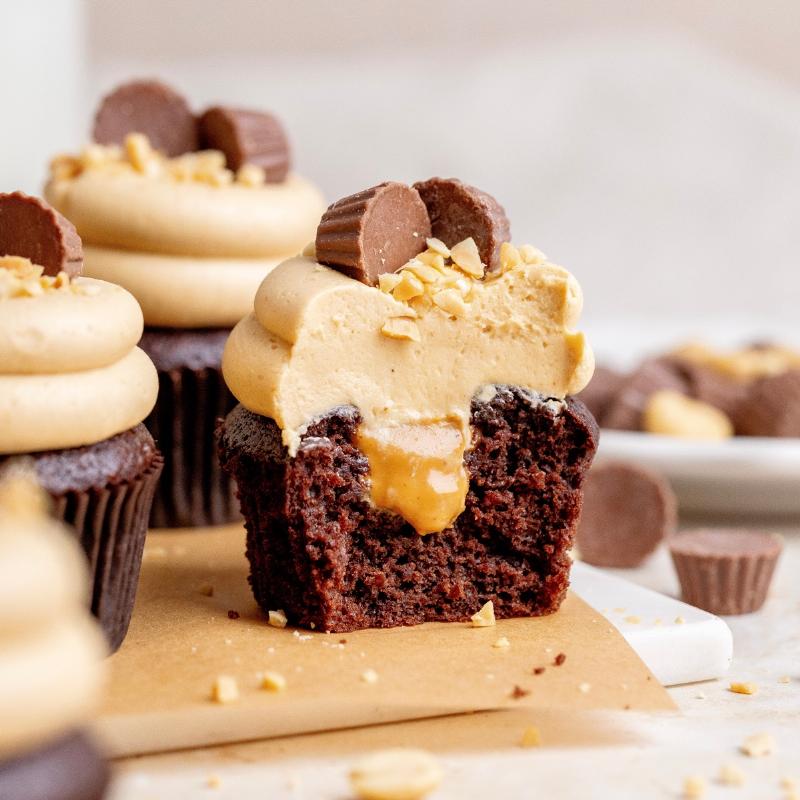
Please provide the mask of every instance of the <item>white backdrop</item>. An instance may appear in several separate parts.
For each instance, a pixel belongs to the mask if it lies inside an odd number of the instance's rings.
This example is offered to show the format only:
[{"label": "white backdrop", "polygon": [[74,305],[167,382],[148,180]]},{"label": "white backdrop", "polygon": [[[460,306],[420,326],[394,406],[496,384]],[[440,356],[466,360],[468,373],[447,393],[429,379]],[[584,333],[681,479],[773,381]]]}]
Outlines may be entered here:
[{"label": "white backdrop", "polygon": [[[513,2],[344,0],[324,2],[174,0],[108,1],[87,4],[87,47],[76,37],[76,53],[86,66],[78,117],[86,124],[99,94],[131,75],[158,75],[186,92],[198,106],[215,101],[254,105],[279,112],[290,130],[298,168],[318,181],[331,199],[386,178],[412,180],[438,174],[459,176],[494,193],[507,206],[516,240],[532,242],[577,274],[586,296],[585,323],[602,353],[695,333],[723,339],[784,331],[799,344],[800,249],[800,63],[790,33],[800,29],[800,5],[779,1],[760,3],[669,3]],[[29,156],[1,173],[2,186],[39,182],[46,151],[41,134],[35,142],[18,143]],[[64,115],[53,114],[46,147],[76,145],[75,101]],[[63,63],[58,52],[41,54],[55,74]],[[33,98],[11,97],[21,116]],[[70,7],[79,18],[82,3],[57,0]],[[77,70],[58,75],[64,86]]]}]

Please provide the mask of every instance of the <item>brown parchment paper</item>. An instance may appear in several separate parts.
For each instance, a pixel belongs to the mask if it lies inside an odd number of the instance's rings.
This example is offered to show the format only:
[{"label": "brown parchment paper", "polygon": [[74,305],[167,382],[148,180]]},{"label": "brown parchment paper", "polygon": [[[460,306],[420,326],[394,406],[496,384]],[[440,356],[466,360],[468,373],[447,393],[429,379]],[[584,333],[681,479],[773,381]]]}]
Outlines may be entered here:
[{"label": "brown parchment paper", "polygon": [[[556,709],[586,711],[599,709],[668,710],[674,707],[668,695],[618,633],[602,616],[571,594],[557,614],[541,618],[505,620],[490,628],[473,628],[468,624],[430,624],[417,627],[329,634],[269,627],[253,600],[248,588],[243,529],[235,526],[205,531],[154,533],[148,537],[138,597],[128,638],[111,661],[111,682],[96,729],[112,755],[130,755],[448,715],[488,709]],[[220,674],[235,676],[241,697],[236,702],[221,704],[211,701],[212,684]],[[287,688],[278,694],[260,689],[259,672],[276,670],[286,678]],[[510,640],[507,649],[493,646],[500,636]],[[553,664],[559,652],[567,656],[561,667]],[[375,683],[364,679],[369,670],[378,674]]]}]

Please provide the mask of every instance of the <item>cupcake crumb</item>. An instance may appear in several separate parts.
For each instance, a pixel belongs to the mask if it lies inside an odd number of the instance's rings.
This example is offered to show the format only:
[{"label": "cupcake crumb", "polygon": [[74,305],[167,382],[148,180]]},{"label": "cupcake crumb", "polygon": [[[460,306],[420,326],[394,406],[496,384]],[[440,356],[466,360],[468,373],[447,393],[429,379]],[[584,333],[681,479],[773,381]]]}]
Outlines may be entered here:
[{"label": "cupcake crumb", "polygon": [[288,618],[283,610],[277,608],[277,610],[268,610],[268,622],[270,626],[281,628],[285,628],[288,622]]},{"label": "cupcake crumb", "polygon": [[566,660],[566,654],[560,651],[556,656],[553,662],[553,666],[559,666],[563,665]]},{"label": "cupcake crumb", "polygon": [[511,699],[520,699],[527,696],[531,694],[530,690],[526,690],[518,685],[515,685],[512,690],[510,695]]},{"label": "cupcake crumb", "polygon": [[198,591],[202,595],[208,597],[213,597],[214,593],[214,589],[213,585],[209,584],[205,584],[200,586]]},{"label": "cupcake crumb", "polygon": [[238,611],[234,610],[228,610],[227,615],[230,620],[236,620],[240,618],[240,614]]},{"label": "cupcake crumb", "polygon": [[490,600],[483,605],[479,611],[472,615],[471,620],[473,627],[487,627],[494,626],[496,622],[494,611],[493,601]]}]

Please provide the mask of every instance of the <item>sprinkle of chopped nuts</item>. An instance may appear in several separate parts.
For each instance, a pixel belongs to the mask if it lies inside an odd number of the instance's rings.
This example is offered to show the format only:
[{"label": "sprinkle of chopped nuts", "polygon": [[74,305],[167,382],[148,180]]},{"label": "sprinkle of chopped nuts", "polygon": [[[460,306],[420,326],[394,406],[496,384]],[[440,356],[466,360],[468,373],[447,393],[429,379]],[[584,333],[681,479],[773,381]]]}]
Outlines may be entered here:
[{"label": "sprinkle of chopped nuts", "polygon": [[447,313],[455,317],[463,317],[467,311],[466,305],[459,292],[454,289],[445,289],[436,293],[432,298],[433,304],[440,308]]},{"label": "sprinkle of chopped nuts", "polygon": [[471,616],[472,627],[487,627],[494,626],[496,622],[494,611],[493,601],[489,600],[483,605],[480,610]]},{"label": "sprinkle of chopped nuts", "polygon": [[442,781],[443,773],[438,761],[428,752],[416,749],[397,748],[372,753],[359,760],[352,768],[349,775],[351,786],[356,796],[362,800],[420,800],[438,787]]},{"label": "sprinkle of chopped nuts", "polygon": [[404,269],[400,273],[400,280],[393,291],[393,296],[396,300],[403,301],[407,301],[425,293],[425,286],[421,280],[411,272]]},{"label": "sprinkle of chopped nuts", "polygon": [[706,793],[707,785],[706,781],[702,776],[688,776],[684,781],[683,790],[683,797],[695,800],[704,797]]},{"label": "sprinkle of chopped nuts", "polygon": [[519,248],[520,256],[526,264],[537,264],[546,261],[546,256],[542,251],[526,243]]},{"label": "sprinkle of chopped nuts", "polygon": [[401,340],[420,342],[420,337],[419,328],[413,319],[406,317],[392,317],[385,321],[381,329],[381,333],[389,338]]},{"label": "sprinkle of chopped nuts", "polygon": [[442,241],[434,237],[426,238],[426,244],[429,250],[440,255],[444,258],[451,258],[451,251]]},{"label": "sprinkle of chopped nuts", "polygon": [[215,680],[212,689],[212,701],[222,704],[232,703],[238,701],[239,697],[239,693],[237,681],[233,676],[227,675],[219,675]]},{"label": "sprinkle of chopped nuts", "polygon": [[721,784],[728,786],[740,786],[744,785],[746,778],[744,771],[736,764],[732,763],[726,763],[721,766],[718,779]]},{"label": "sprinkle of chopped nuts", "polygon": [[484,274],[484,266],[481,262],[479,252],[475,241],[470,237],[455,245],[451,248],[450,255],[451,259],[459,268],[472,277],[477,278],[482,278]]},{"label": "sprinkle of chopped nuts", "polygon": [[285,628],[288,622],[288,618],[283,610],[280,609],[276,610],[269,610],[268,615],[268,622],[270,626],[281,628]]},{"label": "sprinkle of chopped nuts", "polygon": [[501,270],[505,271],[517,266],[522,262],[522,258],[518,249],[510,243],[505,243],[501,244],[500,253]]},{"label": "sprinkle of chopped nuts", "polygon": [[373,668],[368,668],[362,672],[360,677],[362,682],[369,684],[374,684],[378,682],[379,678],[378,674]]},{"label": "sprinkle of chopped nuts", "polygon": [[273,692],[278,692],[282,691],[286,688],[287,684],[286,678],[280,673],[272,671],[264,671],[261,676],[261,680],[260,684],[262,689]]},{"label": "sprinkle of chopped nuts", "polygon": [[493,647],[499,649],[504,649],[510,647],[510,642],[507,637],[504,636],[499,638],[494,642]]},{"label": "sprinkle of chopped nuts", "polygon": [[266,175],[263,168],[255,164],[245,163],[237,170],[235,178],[236,183],[253,188],[259,187],[264,185],[266,181]]},{"label": "sprinkle of chopped nuts", "polygon": [[534,726],[527,726],[523,732],[520,742],[520,746],[524,748],[529,748],[541,746],[541,735],[539,729]]},{"label": "sprinkle of chopped nuts", "polygon": [[757,693],[758,688],[756,684],[752,682],[731,682],[729,686],[729,691],[733,693],[748,695],[753,695]]},{"label": "sprinkle of chopped nuts", "polygon": [[100,290],[97,285],[71,279],[66,272],[60,272],[55,276],[44,275],[44,268],[23,257],[10,255],[0,256],[0,301],[21,298],[37,297],[46,293],[63,292],[88,296],[96,295]]},{"label": "sprinkle of chopped nuts", "polygon": [[762,732],[750,736],[745,739],[740,748],[743,753],[750,757],[763,757],[771,754],[775,751],[776,745],[774,737],[767,733]]}]

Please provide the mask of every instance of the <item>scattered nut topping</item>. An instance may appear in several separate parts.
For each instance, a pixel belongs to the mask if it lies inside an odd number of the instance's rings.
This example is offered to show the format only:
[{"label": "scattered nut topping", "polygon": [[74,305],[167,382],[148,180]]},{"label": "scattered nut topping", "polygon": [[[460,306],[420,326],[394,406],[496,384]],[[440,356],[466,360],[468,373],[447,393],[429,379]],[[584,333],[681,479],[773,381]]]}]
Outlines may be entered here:
[{"label": "scattered nut topping", "polygon": [[379,677],[377,672],[373,668],[368,668],[362,672],[360,677],[363,682],[369,684],[374,684],[378,682]]},{"label": "scattered nut topping", "polygon": [[278,692],[282,691],[286,688],[287,684],[286,678],[280,673],[272,671],[266,671],[261,674],[261,680],[260,685],[262,689],[274,692]]},{"label": "scattered nut topping", "polygon": [[258,188],[264,185],[266,178],[264,169],[254,164],[244,164],[235,173],[226,168],[226,157],[221,151],[213,150],[186,153],[170,158],[153,148],[147,136],[141,133],[129,133],[125,139],[124,146],[90,144],[77,156],[66,154],[57,156],[50,162],[50,178],[56,181],[74,179],[86,171],[99,170],[107,172],[137,174],[156,179],[166,179],[178,182],[194,182],[217,186],[236,184],[248,188]]},{"label": "scattered nut topping", "polygon": [[535,264],[544,262],[547,258],[543,252],[537,248],[526,243],[519,248],[520,255],[525,263],[530,264]]},{"label": "scattered nut topping", "polygon": [[756,684],[751,682],[731,682],[729,686],[729,691],[733,693],[748,695],[753,695],[757,693],[758,688]]},{"label": "scattered nut topping", "polygon": [[406,317],[392,317],[385,322],[381,329],[381,333],[390,338],[401,340],[406,340],[420,342],[420,334],[417,325],[414,320]]},{"label": "scattered nut topping", "polygon": [[540,675],[544,673],[545,671],[545,667],[539,666],[540,667],[535,667],[532,671],[534,675]]},{"label": "scattered nut topping", "polygon": [[706,792],[707,786],[706,780],[700,776],[689,776],[684,780],[683,791],[683,797],[688,798],[695,799],[704,797]]},{"label": "scattered nut topping", "polygon": [[472,627],[487,627],[494,626],[496,622],[494,611],[493,601],[489,600],[483,605],[480,610],[471,616]]},{"label": "scattered nut topping", "polygon": [[729,786],[740,786],[744,785],[746,778],[744,771],[737,765],[733,763],[722,764],[719,774],[718,779],[721,784]]},{"label": "scattered nut topping", "polygon": [[432,299],[433,304],[454,317],[463,317],[467,311],[466,305],[459,292],[454,289],[444,289],[435,294]]},{"label": "scattered nut topping", "polygon": [[767,733],[762,732],[747,737],[740,747],[741,751],[746,755],[750,757],[763,757],[772,754],[776,748],[776,743],[774,737]]},{"label": "scattered nut topping", "polygon": [[510,243],[506,242],[506,243],[501,244],[500,253],[500,257],[501,269],[504,271],[515,267],[522,263],[522,258],[518,249]]},{"label": "scattered nut topping", "polygon": [[520,742],[521,747],[526,748],[537,747],[541,745],[541,735],[539,729],[533,726],[527,726],[523,732]]},{"label": "scattered nut topping", "polygon": [[510,694],[511,699],[520,699],[531,694],[530,690],[527,690],[516,684]]},{"label": "scattered nut topping", "polygon": [[99,288],[95,285],[83,283],[70,278],[65,271],[60,272],[55,276],[44,275],[44,267],[35,264],[25,257],[6,255],[0,257],[0,300],[35,297],[48,293],[61,291],[89,296],[97,294]]},{"label": "scattered nut topping", "polygon": [[438,787],[443,779],[443,772],[437,760],[428,752],[416,749],[397,748],[372,753],[362,758],[352,767],[349,776],[353,791],[360,800],[420,800]]},{"label": "scattered nut topping", "polygon": [[228,618],[232,620],[236,620],[240,618],[240,615],[238,611],[234,610],[228,610],[227,614]]},{"label": "scattered nut topping", "polygon": [[484,276],[485,268],[481,261],[479,252],[475,241],[470,237],[453,246],[450,251],[450,256],[453,262],[462,270],[472,277],[477,278],[481,278]]},{"label": "scattered nut topping", "polygon": [[566,660],[566,653],[560,652],[555,656],[553,663],[554,666],[559,666],[563,665]]},{"label": "scattered nut topping", "polygon": [[285,628],[288,622],[288,618],[283,610],[280,609],[276,610],[269,610],[268,615],[268,625],[279,628]]},{"label": "scattered nut topping", "polygon": [[237,681],[233,676],[227,675],[219,675],[214,682],[212,689],[212,700],[218,703],[225,704],[234,702],[239,699],[239,693]]}]

